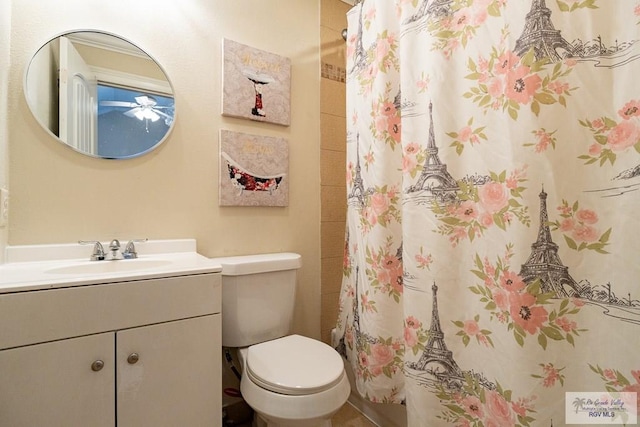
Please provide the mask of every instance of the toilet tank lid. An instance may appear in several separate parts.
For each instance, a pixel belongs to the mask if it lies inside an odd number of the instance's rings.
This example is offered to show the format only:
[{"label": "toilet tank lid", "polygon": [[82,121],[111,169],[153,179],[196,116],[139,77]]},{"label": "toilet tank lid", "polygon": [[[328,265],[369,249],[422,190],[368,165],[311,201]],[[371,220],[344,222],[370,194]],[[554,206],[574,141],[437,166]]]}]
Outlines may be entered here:
[{"label": "toilet tank lid", "polygon": [[270,253],[266,254],[260,254],[240,256],[213,258],[222,266],[222,276],[232,276],[253,274],[296,269],[301,268],[301,255],[294,253]]}]

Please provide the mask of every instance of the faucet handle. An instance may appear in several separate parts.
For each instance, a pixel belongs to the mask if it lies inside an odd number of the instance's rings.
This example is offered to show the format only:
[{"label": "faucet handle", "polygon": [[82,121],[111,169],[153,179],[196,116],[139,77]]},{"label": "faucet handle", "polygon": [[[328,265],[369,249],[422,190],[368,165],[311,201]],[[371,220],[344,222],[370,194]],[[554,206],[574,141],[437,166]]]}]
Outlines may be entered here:
[{"label": "faucet handle", "polygon": [[123,255],[125,259],[132,259],[137,258],[137,254],[134,243],[143,243],[149,241],[147,240],[149,239],[146,238],[142,239],[135,239],[129,240],[125,247],[125,249],[123,253]]},{"label": "faucet handle", "polygon": [[90,260],[95,261],[104,260],[105,258],[105,254],[103,245],[98,241],[84,241],[80,240],[82,241],[78,241],[78,243],[83,245],[92,244],[94,245],[93,250],[93,252],[90,258]]}]

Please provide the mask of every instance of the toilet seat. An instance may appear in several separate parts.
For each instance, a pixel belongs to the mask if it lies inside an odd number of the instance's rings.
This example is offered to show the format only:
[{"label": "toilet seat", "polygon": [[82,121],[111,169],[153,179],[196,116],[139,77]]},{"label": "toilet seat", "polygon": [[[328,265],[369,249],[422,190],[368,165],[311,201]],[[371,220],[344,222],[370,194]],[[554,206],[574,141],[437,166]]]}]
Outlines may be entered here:
[{"label": "toilet seat", "polygon": [[250,346],[247,354],[245,372],[252,382],[265,389],[276,393],[295,396],[318,393],[336,386],[342,380],[344,373],[344,365],[341,357],[333,348],[322,342],[306,337],[298,335],[292,335]]}]

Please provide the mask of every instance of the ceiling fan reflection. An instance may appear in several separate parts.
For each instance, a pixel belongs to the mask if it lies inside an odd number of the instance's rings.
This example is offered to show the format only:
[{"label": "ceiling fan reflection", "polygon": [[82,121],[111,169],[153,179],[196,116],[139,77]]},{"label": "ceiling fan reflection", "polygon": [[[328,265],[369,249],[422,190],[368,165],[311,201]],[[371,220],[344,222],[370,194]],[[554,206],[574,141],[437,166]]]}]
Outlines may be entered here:
[{"label": "ceiling fan reflection", "polygon": [[173,120],[173,116],[162,111],[164,109],[173,109],[173,106],[158,106],[155,98],[148,95],[142,95],[134,98],[136,102],[118,101],[101,101],[100,106],[123,107],[130,109],[126,111],[123,114],[129,117],[134,117],[140,120],[145,120],[146,130],[148,133],[148,121],[155,122],[161,118],[163,118],[167,126],[170,126]]}]

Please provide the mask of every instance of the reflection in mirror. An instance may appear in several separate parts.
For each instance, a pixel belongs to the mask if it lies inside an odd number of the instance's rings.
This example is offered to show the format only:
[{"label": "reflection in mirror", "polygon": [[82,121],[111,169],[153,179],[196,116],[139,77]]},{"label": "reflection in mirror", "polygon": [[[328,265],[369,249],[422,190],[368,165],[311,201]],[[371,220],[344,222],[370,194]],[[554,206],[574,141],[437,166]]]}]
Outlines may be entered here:
[{"label": "reflection in mirror", "polygon": [[25,81],[25,93],[30,109],[40,124],[65,144],[80,152],[91,156],[112,159],[132,158],[151,151],[165,140],[173,124],[175,112],[172,87],[163,70],[151,57],[131,43],[115,35],[94,31],[69,32],[48,42],[33,57],[27,70]]}]

